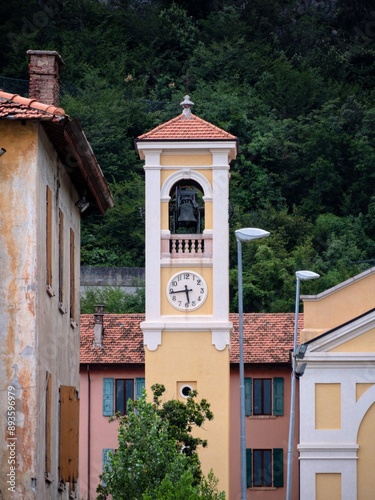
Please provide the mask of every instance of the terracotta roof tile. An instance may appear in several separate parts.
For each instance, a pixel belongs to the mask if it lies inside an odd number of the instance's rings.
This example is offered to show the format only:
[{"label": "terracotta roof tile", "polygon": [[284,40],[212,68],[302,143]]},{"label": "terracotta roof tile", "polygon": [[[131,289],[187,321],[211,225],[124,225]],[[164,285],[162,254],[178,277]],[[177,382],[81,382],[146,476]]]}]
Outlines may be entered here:
[{"label": "terracotta roof tile", "polygon": [[68,117],[63,109],[54,106],[41,103],[35,100],[26,98],[18,95],[19,94],[11,94],[0,90],[0,118],[3,118],[17,120],[28,120],[26,119],[38,120],[59,121]]},{"label": "terracotta roof tile", "polygon": [[236,140],[236,137],[191,113],[189,117],[186,117],[183,112],[182,114],[160,125],[148,132],[138,137],[138,140]]},{"label": "terracotta roof tile", "polygon": [[[293,348],[294,324],[294,313],[245,313],[243,318],[244,328],[244,363],[288,363],[290,350]],[[239,363],[239,349],[238,314],[230,314],[230,320],[233,324],[233,331],[231,341],[231,350],[230,357],[231,363]],[[299,314],[299,332],[303,326],[303,314]]]},{"label": "terracotta roof tile", "polygon": [[[81,363],[106,363],[110,364],[131,363],[144,363],[143,335],[139,325],[144,319],[144,314],[105,314],[103,318],[104,330],[102,347],[93,347],[94,331],[94,316],[85,314],[81,316]],[[294,313],[245,313],[244,318],[244,363],[289,363],[289,351],[293,348]],[[238,314],[232,313],[229,318],[233,323],[230,358],[231,363],[239,363],[238,326]],[[299,314],[299,330],[303,325],[303,314]]]},{"label": "terracotta roof tile", "polygon": [[103,336],[102,347],[93,347],[94,333],[94,315],[83,314],[80,319],[80,336],[81,340],[80,355],[80,359],[81,363],[106,363],[113,364],[128,363],[133,364],[144,363],[144,358],[143,335],[139,325],[144,319],[144,315],[138,314],[105,314],[103,317]]}]

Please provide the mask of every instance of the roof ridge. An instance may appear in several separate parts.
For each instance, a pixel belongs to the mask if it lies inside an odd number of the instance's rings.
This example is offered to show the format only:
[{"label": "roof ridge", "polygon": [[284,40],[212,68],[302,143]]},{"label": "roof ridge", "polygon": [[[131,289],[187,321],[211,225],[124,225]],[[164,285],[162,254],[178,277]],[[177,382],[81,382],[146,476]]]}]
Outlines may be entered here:
[{"label": "roof ridge", "polygon": [[52,105],[45,104],[40,102],[35,99],[26,98],[21,96],[17,94],[11,94],[0,90],[0,97],[10,102],[17,104],[24,105],[30,108],[45,112],[52,115],[62,116],[66,117],[68,116],[63,109]]}]

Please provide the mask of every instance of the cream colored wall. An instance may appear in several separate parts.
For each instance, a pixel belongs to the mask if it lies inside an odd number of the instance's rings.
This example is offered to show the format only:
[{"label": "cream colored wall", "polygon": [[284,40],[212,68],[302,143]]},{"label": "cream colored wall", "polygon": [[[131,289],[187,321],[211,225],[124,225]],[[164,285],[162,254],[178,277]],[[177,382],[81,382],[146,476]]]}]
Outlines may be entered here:
[{"label": "cream colored wall", "polygon": [[182,382],[195,382],[198,393],[198,399],[205,398],[209,401],[212,410],[216,418],[204,424],[203,428],[196,431],[197,435],[208,440],[208,447],[199,451],[205,475],[212,468],[215,474],[220,480],[219,487],[227,492],[229,488],[228,466],[229,454],[229,350],[219,351],[212,345],[211,331],[163,331],[162,336],[162,344],[156,351],[151,352],[146,349],[145,360],[147,391],[155,383],[163,384],[166,388],[165,399],[179,399],[178,384]]},{"label": "cream colored wall", "polygon": [[304,299],[304,327],[301,333],[301,341],[304,342],[311,339],[360,315],[370,310],[374,307],[373,292],[375,285],[375,273],[370,273],[360,279],[350,281],[347,285],[342,287],[338,286],[326,295],[322,294],[322,298]]},{"label": "cream colored wall", "polygon": [[374,386],[374,384],[372,383],[357,383],[356,386],[356,401],[358,401],[367,390]]},{"label": "cream colored wall", "polygon": [[323,384],[319,383],[315,385],[315,428],[320,430],[325,429],[341,429],[341,385],[331,383]]},{"label": "cream colored wall", "polygon": [[163,166],[212,166],[212,154],[208,153],[189,153],[185,151],[180,154],[162,154],[160,160],[160,164]]},{"label": "cream colored wall", "polygon": [[316,476],[316,500],[342,500],[341,491],[341,474],[333,473],[317,473]]},{"label": "cream colored wall", "polygon": [[329,352],[375,352],[375,329],[371,329],[365,333],[342,344],[337,347],[330,350]]},{"label": "cream colored wall", "polygon": [[199,274],[205,279],[208,290],[207,298],[203,305],[198,310],[188,312],[188,317],[205,314],[212,314],[212,268],[195,266],[191,265],[186,266],[182,265],[181,267],[165,268],[161,268],[161,288],[160,292],[161,300],[161,315],[171,315],[186,316],[187,313],[183,311],[179,311],[170,304],[167,298],[167,285],[170,278],[175,274],[186,269],[186,267],[191,271],[197,272]]},{"label": "cream colored wall", "polygon": [[375,468],[375,455],[374,451],[375,445],[375,435],[374,431],[375,425],[375,402],[367,412],[363,419],[359,430],[358,437],[359,450],[358,451],[358,459],[357,496],[357,500],[367,500],[374,497],[375,487],[375,476],[374,472]]}]

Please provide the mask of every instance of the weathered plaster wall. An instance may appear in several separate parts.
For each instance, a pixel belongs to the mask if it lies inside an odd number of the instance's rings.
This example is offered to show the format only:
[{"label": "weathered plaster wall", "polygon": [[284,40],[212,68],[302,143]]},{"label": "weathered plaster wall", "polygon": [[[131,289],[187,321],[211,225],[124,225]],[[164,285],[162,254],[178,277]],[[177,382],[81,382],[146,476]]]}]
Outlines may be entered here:
[{"label": "weathered plaster wall", "polygon": [[[18,122],[7,124],[0,122],[1,146],[7,150],[0,163],[0,266],[1,270],[0,299],[0,373],[1,395],[0,427],[1,431],[0,490],[7,499],[13,492],[8,490],[16,485],[19,492],[30,488],[36,461],[35,449],[36,413],[36,360],[35,356],[36,342],[35,336],[37,299],[36,262],[37,233],[36,228],[36,176],[37,130],[35,125],[30,123],[23,125]],[[8,399],[8,387],[13,387],[16,400],[16,436],[7,432]],[[17,458],[15,483],[7,483],[11,465],[8,445],[14,441],[7,438],[14,438],[16,458]],[[15,494],[14,498],[27,498]]]},{"label": "weathered plaster wall", "polygon": [[[15,456],[16,469],[14,498],[29,499],[33,498],[53,499],[57,497],[58,475],[59,385],[79,386],[79,281],[80,215],[74,203],[78,198],[64,169],[40,125],[32,123],[0,121],[1,146],[7,150],[0,163],[0,265],[2,276],[0,287],[0,380],[1,386],[0,417],[1,441],[0,490],[7,499],[8,485],[6,481],[9,470],[6,428],[7,389],[10,385],[15,388],[16,407]],[[60,313],[58,301],[58,207],[64,212],[64,258],[65,308],[69,312],[69,234],[72,227],[75,234],[75,293],[76,328],[71,327],[69,313]],[[46,187],[48,183],[53,193],[52,255],[54,297],[46,293]],[[51,449],[51,482],[45,482],[45,468],[46,374],[48,370],[52,376]],[[66,498],[69,492],[63,492],[59,498]]]}]

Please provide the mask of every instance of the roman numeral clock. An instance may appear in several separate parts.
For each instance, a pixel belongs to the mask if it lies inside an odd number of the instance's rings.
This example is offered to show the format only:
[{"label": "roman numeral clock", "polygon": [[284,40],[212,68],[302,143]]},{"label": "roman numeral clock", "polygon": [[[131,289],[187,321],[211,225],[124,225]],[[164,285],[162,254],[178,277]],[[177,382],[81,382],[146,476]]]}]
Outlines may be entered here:
[{"label": "roman numeral clock", "polygon": [[229,493],[229,384],[229,349],[231,325],[229,321],[229,240],[228,213],[229,164],[237,155],[237,138],[193,114],[191,110],[193,104],[188,96],[184,97],[181,114],[137,138],[136,143],[137,152],[144,163],[145,176],[146,260],[145,278],[146,298],[145,320],[141,324],[144,339],[146,388],[148,392],[153,384],[158,383],[166,387],[165,399],[178,399],[185,402],[191,388],[198,391],[198,399],[205,398],[210,402],[215,419],[205,424],[205,429],[199,429],[202,438],[207,439],[208,447],[198,451],[205,475],[212,468],[219,479],[219,488]]}]

